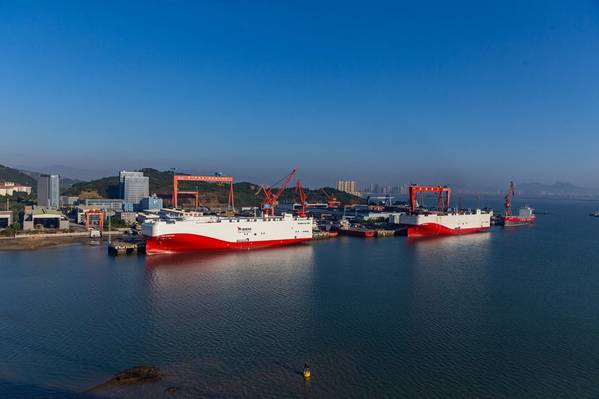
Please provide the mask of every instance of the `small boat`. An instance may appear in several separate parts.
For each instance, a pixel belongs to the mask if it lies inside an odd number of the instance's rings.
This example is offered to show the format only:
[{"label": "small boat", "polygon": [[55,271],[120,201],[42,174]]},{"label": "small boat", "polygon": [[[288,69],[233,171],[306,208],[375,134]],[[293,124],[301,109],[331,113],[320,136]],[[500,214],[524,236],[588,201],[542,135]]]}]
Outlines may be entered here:
[{"label": "small boat", "polygon": [[594,217],[599,217],[599,211],[595,211],[591,213],[590,212],[589,216]]},{"label": "small boat", "polygon": [[351,226],[347,220],[348,219],[342,219],[339,226],[340,227],[335,228],[339,235],[344,235],[358,237],[367,238],[371,238],[375,236],[376,232],[375,230],[365,228],[357,226]]}]

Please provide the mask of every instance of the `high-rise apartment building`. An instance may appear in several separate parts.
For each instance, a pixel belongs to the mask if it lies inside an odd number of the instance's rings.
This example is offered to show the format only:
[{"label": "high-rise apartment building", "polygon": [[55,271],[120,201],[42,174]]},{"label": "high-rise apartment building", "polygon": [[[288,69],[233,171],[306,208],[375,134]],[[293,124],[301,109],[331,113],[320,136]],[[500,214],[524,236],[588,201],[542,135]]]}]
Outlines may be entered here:
[{"label": "high-rise apartment building", "polygon": [[59,205],[59,189],[60,185],[59,180],[59,175],[51,175],[43,174],[39,176],[37,183],[37,200],[38,206],[50,209],[58,209]]},{"label": "high-rise apartment building", "polygon": [[359,195],[358,190],[357,192],[356,182],[352,180],[338,180],[336,183],[336,189],[353,195]]}]

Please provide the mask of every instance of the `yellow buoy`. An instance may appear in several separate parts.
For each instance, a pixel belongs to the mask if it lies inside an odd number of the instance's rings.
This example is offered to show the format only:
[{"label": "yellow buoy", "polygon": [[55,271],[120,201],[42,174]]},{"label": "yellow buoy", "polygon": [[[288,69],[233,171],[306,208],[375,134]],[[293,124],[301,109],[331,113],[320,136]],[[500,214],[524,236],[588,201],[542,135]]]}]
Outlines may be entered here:
[{"label": "yellow buoy", "polygon": [[304,379],[310,379],[311,375],[311,372],[309,367],[307,363],[306,362],[304,366],[303,375]]}]

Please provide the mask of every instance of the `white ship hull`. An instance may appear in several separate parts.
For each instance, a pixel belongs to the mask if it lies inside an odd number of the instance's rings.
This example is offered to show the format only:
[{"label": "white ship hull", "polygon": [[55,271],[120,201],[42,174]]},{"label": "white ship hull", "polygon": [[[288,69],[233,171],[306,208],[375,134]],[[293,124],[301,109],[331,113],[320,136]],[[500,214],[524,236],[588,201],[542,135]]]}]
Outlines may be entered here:
[{"label": "white ship hull", "polygon": [[477,209],[476,213],[453,213],[445,214],[441,213],[419,214],[413,214],[401,215],[400,220],[401,224],[407,226],[407,236],[430,236],[447,235],[466,234],[484,231],[490,229],[491,223],[490,224],[491,213],[478,211]]}]

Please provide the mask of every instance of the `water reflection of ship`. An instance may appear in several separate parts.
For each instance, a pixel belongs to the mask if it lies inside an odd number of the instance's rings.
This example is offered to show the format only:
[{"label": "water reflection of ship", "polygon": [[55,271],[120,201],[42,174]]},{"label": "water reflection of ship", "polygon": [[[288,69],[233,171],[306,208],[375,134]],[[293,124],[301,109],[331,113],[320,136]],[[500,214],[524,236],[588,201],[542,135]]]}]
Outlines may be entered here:
[{"label": "water reflection of ship", "polygon": [[491,239],[491,235],[488,231],[475,234],[460,236],[450,235],[434,237],[428,236],[418,237],[417,239],[407,240],[406,242],[408,246],[422,248],[445,248],[474,246],[488,243]]},{"label": "water reflection of ship", "polygon": [[[298,331],[302,330],[310,315],[312,297],[305,292],[312,286],[314,266],[314,246],[301,245],[256,251],[176,254],[172,256],[146,257],[145,276],[147,301],[150,305],[152,319],[158,320],[155,328],[161,332],[175,324],[183,331],[204,331],[208,337],[214,334],[230,334],[227,339],[239,339],[238,332],[242,325],[260,325],[273,323]],[[224,342],[213,336],[212,344]],[[255,337],[244,337],[253,342]],[[277,311],[275,316],[271,311]]]}]

